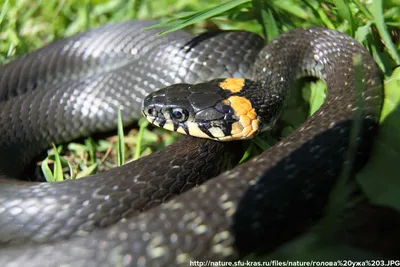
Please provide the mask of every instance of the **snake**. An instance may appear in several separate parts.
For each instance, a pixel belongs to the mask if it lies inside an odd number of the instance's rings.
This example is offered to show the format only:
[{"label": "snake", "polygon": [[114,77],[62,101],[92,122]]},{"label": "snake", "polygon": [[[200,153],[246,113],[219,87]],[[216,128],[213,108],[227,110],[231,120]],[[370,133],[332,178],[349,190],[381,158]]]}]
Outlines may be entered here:
[{"label": "snake", "polygon": [[[350,36],[325,28],[297,28],[284,33],[266,45],[258,35],[244,31],[224,31],[208,32],[194,37],[184,31],[158,36],[156,29],[141,30],[157,22],[153,21],[127,21],[107,25],[57,41],[3,65],[0,70],[0,183],[0,264],[6,266],[188,266],[190,261],[213,260],[235,260],[252,253],[270,252],[307,230],[322,217],[330,195],[344,167],[351,162],[351,174],[355,173],[367,162],[377,129],[383,100],[382,73],[367,50]],[[14,178],[30,178],[26,171],[36,157],[53,143],[63,143],[85,136],[114,129],[119,108],[126,125],[136,121],[142,112],[156,125],[190,135],[162,150],[119,167],[82,179],[51,183],[21,181]],[[224,135],[235,140],[248,138],[262,130],[273,126],[280,114],[290,89],[298,79],[311,76],[323,80],[328,88],[324,104],[295,131],[256,157],[237,165],[243,151],[239,141],[224,142]],[[353,56],[361,57],[363,91],[356,91]],[[351,134],[357,121],[361,128],[351,144]],[[351,146],[356,149],[352,161],[346,157]],[[220,122],[222,116],[229,122]]]}]

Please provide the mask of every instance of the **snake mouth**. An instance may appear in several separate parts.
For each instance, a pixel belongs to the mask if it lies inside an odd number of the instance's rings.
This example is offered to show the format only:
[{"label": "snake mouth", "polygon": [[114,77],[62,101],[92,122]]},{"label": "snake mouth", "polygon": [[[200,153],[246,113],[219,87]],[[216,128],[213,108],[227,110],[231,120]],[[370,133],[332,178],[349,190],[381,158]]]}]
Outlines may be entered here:
[{"label": "snake mouth", "polygon": [[143,115],[146,119],[148,121],[152,124],[159,127],[164,128],[165,124],[167,121],[167,119],[161,113],[157,111],[153,108],[150,108],[142,110],[142,113]]},{"label": "snake mouth", "polygon": [[228,123],[219,121],[207,122],[203,123],[190,121],[180,123],[173,120],[147,115],[146,118],[150,123],[156,126],[160,127],[169,131],[174,131],[183,134],[189,135],[195,137],[215,140],[216,141],[230,141],[250,139],[254,137],[255,133],[259,132],[258,121],[254,120],[246,126],[242,123],[248,123],[246,118],[244,119],[240,117],[238,121]]},{"label": "snake mouth", "polygon": [[164,119],[158,118],[160,117],[147,116],[146,119],[152,124],[159,127],[164,128],[166,127],[164,127],[167,121]]}]

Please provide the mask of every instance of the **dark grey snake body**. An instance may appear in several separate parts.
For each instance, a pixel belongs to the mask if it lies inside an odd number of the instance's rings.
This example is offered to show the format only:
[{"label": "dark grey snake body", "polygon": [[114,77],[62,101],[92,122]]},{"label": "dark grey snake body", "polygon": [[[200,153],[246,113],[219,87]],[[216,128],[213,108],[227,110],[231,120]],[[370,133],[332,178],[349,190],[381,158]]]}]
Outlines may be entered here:
[{"label": "dark grey snake body", "polygon": [[[254,78],[265,82],[271,90],[270,97],[282,100],[288,89],[298,76],[307,74],[325,79],[329,92],[324,105],[294,133],[257,157],[157,207],[153,206],[227,169],[238,160],[235,156],[236,145],[188,138],[174,144],[165,150],[112,170],[85,179],[55,184],[31,184],[3,178],[0,192],[1,266],[187,266],[190,260],[233,259],[254,251],[269,251],[307,228],[320,217],[346,158],[356,105],[352,56],[359,54],[363,57],[364,83],[362,121],[353,171],[357,171],[366,161],[379,118],[383,95],[380,72],[367,51],[350,37],[327,29],[296,29],[274,40],[258,54],[263,40],[247,32],[222,32],[193,38],[182,32],[156,38],[153,31],[138,31],[153,22],[125,22],[98,29],[54,44],[2,67],[0,74],[0,121],[0,169],[8,176],[21,176],[22,170],[37,152],[48,147],[51,142],[62,142],[114,127],[118,106],[122,106],[123,117],[129,122],[137,118],[141,100],[150,91],[177,82],[197,82],[219,77],[252,76],[252,63],[256,58]],[[150,211],[134,215],[145,208]]]}]

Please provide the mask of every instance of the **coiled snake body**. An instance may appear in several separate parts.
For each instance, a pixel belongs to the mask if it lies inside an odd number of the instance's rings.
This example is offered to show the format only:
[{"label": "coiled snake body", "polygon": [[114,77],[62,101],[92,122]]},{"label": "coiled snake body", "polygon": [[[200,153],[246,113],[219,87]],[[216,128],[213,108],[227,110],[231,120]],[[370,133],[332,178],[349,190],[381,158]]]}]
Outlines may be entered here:
[{"label": "coiled snake body", "polygon": [[[154,31],[139,31],[154,22],[135,22],[131,21],[102,27],[55,43],[2,67],[0,74],[1,87],[0,92],[0,169],[4,175],[0,192],[1,266],[163,266],[188,265],[189,260],[220,259],[233,259],[254,251],[269,251],[307,228],[320,217],[346,158],[355,111],[360,107],[356,103],[352,57],[359,54],[362,58],[365,89],[361,96],[363,103],[361,115],[362,127],[356,143],[357,150],[353,172],[365,163],[379,118],[383,94],[380,72],[367,51],[350,37],[334,31],[320,28],[296,29],[282,35],[260,51],[263,42],[258,36],[245,32],[225,32],[209,33],[193,38],[182,31],[156,38]],[[120,105],[127,123],[138,118],[141,101],[149,92],[167,85],[182,82],[194,83],[220,77],[253,77],[269,89],[269,96],[283,100],[291,84],[299,77],[305,75],[315,76],[326,81],[328,94],[324,105],[294,133],[257,157],[226,172],[237,161],[236,144],[208,141],[189,137],[172,145],[165,150],[112,170],[83,179],[54,184],[21,182],[4,178],[22,176],[22,171],[35,155],[53,142],[58,143],[115,127],[116,113]],[[217,177],[161,205],[156,205],[216,175]]]}]

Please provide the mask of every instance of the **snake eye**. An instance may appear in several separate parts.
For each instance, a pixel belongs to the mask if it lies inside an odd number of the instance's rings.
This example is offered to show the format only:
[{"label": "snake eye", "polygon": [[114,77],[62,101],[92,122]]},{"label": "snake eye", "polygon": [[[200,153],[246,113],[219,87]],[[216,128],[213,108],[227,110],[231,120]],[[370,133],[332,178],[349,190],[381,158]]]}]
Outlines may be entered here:
[{"label": "snake eye", "polygon": [[176,108],[175,108],[170,111],[171,118],[179,122],[183,122],[187,120],[189,114],[187,110],[186,109]]}]

